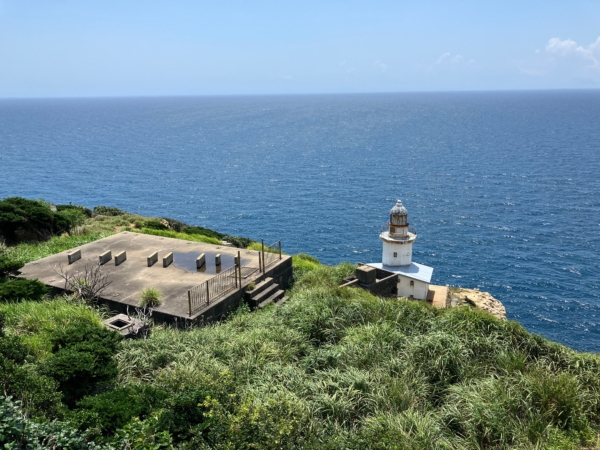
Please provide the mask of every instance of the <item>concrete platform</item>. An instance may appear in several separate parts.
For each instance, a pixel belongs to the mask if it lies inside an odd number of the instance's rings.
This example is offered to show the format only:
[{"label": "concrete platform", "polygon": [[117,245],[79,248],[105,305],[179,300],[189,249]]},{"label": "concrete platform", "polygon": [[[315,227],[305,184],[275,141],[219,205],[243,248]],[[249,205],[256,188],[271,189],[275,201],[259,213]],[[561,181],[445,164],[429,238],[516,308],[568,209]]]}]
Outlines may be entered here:
[{"label": "concrete platform", "polygon": [[[103,272],[110,275],[112,283],[101,295],[101,299],[111,307],[123,312],[129,305],[130,313],[134,312],[140,301],[140,292],[147,287],[154,287],[162,293],[164,304],[154,309],[154,316],[160,320],[171,321],[175,319],[194,319],[201,315],[208,318],[224,313],[217,307],[219,314],[209,312],[220,301],[228,298],[218,299],[215,304],[196,312],[190,318],[189,313],[187,291],[235,265],[234,260],[240,250],[243,279],[242,286],[270,275],[279,277],[286,288],[291,276],[291,257],[283,255],[282,259],[270,266],[264,274],[259,272],[259,252],[235,248],[142,234],[131,232],[123,232],[118,234],[26,264],[21,270],[21,276],[30,279],[37,278],[46,285],[59,289],[65,288],[63,279],[56,273],[55,268],[62,262],[63,269],[75,272],[82,270],[86,264],[98,264],[99,256],[110,250],[114,257],[102,266]],[[80,249],[82,258],[69,265],[67,254]],[[206,265],[201,269],[196,269],[196,258],[203,253],[206,257]],[[173,253],[173,263],[163,268],[162,258],[171,252]],[[126,260],[116,267],[114,256],[126,251]],[[158,262],[148,268],[148,256],[158,251]],[[222,266],[217,267],[214,262],[217,254],[221,255]],[[241,300],[242,294],[241,290],[234,292]]]}]

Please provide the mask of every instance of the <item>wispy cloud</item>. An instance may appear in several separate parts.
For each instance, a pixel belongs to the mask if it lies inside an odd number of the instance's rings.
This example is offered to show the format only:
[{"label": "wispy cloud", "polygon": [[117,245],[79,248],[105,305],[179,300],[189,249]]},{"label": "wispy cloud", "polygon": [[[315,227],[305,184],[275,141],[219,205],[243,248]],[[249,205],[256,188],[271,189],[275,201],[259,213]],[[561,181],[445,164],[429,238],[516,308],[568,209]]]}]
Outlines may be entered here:
[{"label": "wispy cloud", "polygon": [[[439,57],[435,62],[435,65],[442,65],[447,64],[454,65],[458,65],[465,62],[465,58],[462,55],[458,54],[453,55],[452,53],[446,52]],[[471,60],[467,61],[466,64],[473,64],[475,60]]]},{"label": "wispy cloud", "polygon": [[374,63],[375,66],[379,68],[382,72],[385,72],[387,70],[388,66],[388,65],[384,63],[384,62],[380,60],[376,60]]}]

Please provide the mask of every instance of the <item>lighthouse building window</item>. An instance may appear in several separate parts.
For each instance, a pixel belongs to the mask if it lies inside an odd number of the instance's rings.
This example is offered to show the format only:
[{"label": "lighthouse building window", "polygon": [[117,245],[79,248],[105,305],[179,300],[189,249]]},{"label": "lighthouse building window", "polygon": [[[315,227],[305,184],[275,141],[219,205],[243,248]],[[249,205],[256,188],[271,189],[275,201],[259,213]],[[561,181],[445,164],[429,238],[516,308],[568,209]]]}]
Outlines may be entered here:
[{"label": "lighthouse building window", "polygon": [[397,252],[394,252],[393,255],[393,257],[397,257]]}]

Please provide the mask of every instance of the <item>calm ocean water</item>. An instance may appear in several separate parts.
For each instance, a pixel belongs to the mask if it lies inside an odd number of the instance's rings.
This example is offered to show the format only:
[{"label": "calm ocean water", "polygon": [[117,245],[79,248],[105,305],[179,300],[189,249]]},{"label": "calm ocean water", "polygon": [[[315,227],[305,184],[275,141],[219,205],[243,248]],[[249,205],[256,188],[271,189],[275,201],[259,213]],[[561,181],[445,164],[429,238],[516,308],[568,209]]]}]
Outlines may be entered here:
[{"label": "calm ocean water", "polygon": [[477,287],[490,292],[505,304],[510,319],[517,320],[529,330],[579,350],[600,352],[600,91],[559,91],[551,92],[430,93],[370,95],[39,100],[0,100],[0,198],[15,195],[88,205],[110,205],[141,214],[166,216],[271,243],[281,238],[285,251],[311,253],[325,263],[381,261],[381,245],[377,235],[397,197],[402,199],[419,236],[414,248],[414,260],[434,267],[433,283]]}]

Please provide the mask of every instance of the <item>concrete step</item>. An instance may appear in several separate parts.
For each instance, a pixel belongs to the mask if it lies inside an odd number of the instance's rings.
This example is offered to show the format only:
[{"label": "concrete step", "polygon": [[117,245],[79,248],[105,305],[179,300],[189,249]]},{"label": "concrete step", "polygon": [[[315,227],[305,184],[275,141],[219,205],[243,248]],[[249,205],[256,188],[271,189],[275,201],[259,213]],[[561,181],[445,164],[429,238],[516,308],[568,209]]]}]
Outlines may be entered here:
[{"label": "concrete step", "polygon": [[269,297],[275,292],[279,290],[279,286],[276,284],[272,284],[263,290],[262,292],[255,296],[251,299],[251,303],[257,305]]},{"label": "concrete step", "polygon": [[269,277],[266,278],[266,279],[256,285],[255,289],[248,293],[250,299],[254,299],[258,295],[273,284],[273,278]]},{"label": "concrete step", "polygon": [[285,296],[283,297],[276,302],[275,304],[279,306],[280,305],[286,302],[289,298],[288,296]]},{"label": "concrete step", "polygon": [[277,291],[260,303],[258,304],[258,308],[261,309],[268,305],[268,304],[276,302],[281,298],[282,298],[285,292],[282,290],[278,289]]}]

